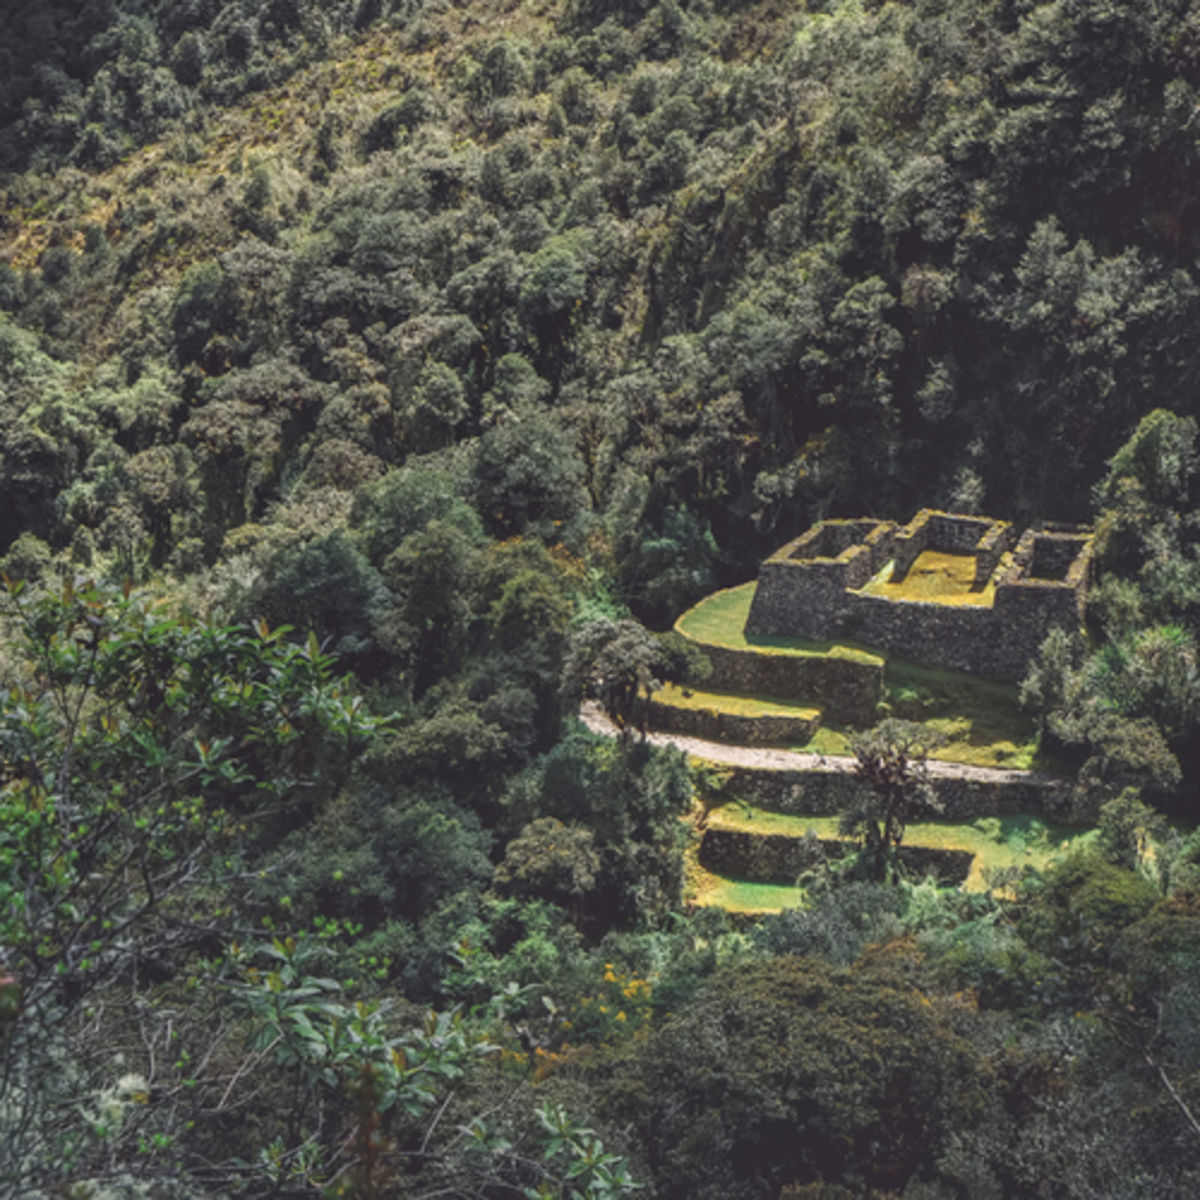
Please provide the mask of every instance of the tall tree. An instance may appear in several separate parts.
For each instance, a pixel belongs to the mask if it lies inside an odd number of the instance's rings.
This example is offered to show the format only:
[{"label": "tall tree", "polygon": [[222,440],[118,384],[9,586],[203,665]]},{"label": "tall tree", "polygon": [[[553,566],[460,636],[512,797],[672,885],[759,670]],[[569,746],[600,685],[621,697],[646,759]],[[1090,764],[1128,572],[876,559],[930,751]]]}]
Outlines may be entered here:
[{"label": "tall tree", "polygon": [[898,877],[898,851],[911,815],[919,808],[936,809],[936,799],[928,778],[927,759],[929,752],[940,744],[940,735],[921,724],[889,718],[853,740],[852,747],[855,757],[855,775],[866,784],[866,789],[858,789],[840,816],[841,833],[858,837],[862,843],[862,861],[871,879],[882,882],[887,877],[894,883]]}]

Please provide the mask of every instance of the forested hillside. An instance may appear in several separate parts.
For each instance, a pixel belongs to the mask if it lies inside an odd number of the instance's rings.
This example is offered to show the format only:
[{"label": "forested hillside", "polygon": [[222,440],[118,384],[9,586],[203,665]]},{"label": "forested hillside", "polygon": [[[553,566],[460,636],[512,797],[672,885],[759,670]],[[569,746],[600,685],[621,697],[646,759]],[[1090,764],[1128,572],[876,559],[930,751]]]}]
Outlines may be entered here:
[{"label": "forested hillside", "polygon": [[[0,1189],[8,1196],[410,1196],[655,1197],[1192,1197],[1200,1187],[1200,806],[1197,801],[1200,292],[1200,7],[1191,0],[658,0],[45,0],[15,1],[0,33],[0,563],[7,582],[0,646]],[[857,875],[854,860],[808,880],[809,905],[748,924],[685,903],[696,777],[681,756],[635,737],[637,699],[658,681],[704,674],[670,623],[708,590],[750,579],[763,556],[822,516],[909,517],[924,504],[1012,519],[1094,523],[1097,571],[1087,635],[1052,635],[1021,686],[1022,701],[1100,829],[1086,849],[972,895]],[[631,723],[619,739],[593,736],[575,718],[585,692]]]}]

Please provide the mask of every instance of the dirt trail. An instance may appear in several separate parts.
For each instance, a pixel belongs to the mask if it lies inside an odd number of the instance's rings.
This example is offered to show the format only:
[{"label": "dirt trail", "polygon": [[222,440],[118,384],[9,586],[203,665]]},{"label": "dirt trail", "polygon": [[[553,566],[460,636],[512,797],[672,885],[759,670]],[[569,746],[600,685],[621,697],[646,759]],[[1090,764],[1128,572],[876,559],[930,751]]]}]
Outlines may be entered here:
[{"label": "dirt trail", "polygon": [[[855,758],[772,748],[724,744],[672,733],[650,732],[645,739],[652,744],[676,746],[690,756],[722,764],[756,769],[843,773],[854,773]],[[1032,770],[992,768],[929,760],[926,765],[930,776],[1002,783],[1052,784],[1058,782],[1053,776]],[[595,702],[587,702],[581,708],[580,717],[591,731],[607,736],[617,736],[618,730]]]}]

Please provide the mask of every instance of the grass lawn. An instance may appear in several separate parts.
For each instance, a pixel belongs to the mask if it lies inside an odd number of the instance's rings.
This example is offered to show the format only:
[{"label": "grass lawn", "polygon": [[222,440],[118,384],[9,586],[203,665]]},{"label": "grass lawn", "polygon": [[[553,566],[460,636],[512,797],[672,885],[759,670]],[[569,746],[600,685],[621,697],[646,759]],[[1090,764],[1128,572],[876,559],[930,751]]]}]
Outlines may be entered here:
[{"label": "grass lawn", "polygon": [[948,743],[932,757],[977,765],[1057,771],[1061,765],[1038,750],[1036,725],[1031,716],[1020,709],[1016,681],[983,678],[956,671],[929,667],[898,659],[889,659],[885,671],[885,699],[897,716],[922,721],[943,734]]},{"label": "grass lawn", "polygon": [[745,636],[744,627],[757,583],[753,581],[737,587],[716,592],[702,600],[678,619],[675,626],[680,632],[698,642],[741,650],[814,656],[828,655],[865,661],[882,661],[883,657],[867,650],[842,643],[778,636]]},{"label": "grass lawn", "polygon": [[717,876],[698,868],[692,873],[691,901],[697,905],[719,907],[731,912],[744,913],[768,913],[802,905],[806,899],[804,889],[789,885],[764,883]]},{"label": "grass lawn", "polygon": [[806,704],[772,697],[746,696],[723,692],[708,692],[692,688],[684,689],[674,684],[667,684],[653,694],[655,700],[678,708],[710,710],[741,716],[785,716],[811,720],[820,715],[820,709]]},{"label": "grass lawn", "polygon": [[[1032,736],[1019,742],[1011,740],[1003,726],[998,733],[992,715],[984,712],[975,719],[961,715],[949,717],[927,717],[921,722],[942,734],[947,741],[930,755],[931,760],[985,767],[1016,769],[1036,769],[1057,773],[1060,764],[1041,752]],[[808,742],[786,748],[831,757],[852,755],[851,740],[858,731],[845,726],[823,724]]]},{"label": "grass lawn", "polygon": [[995,590],[992,580],[980,591],[972,590],[975,572],[975,558],[971,555],[924,551],[918,556],[903,580],[892,581],[894,563],[890,562],[861,588],[862,592],[898,600],[913,600],[955,605],[974,605],[991,607],[994,602]]},{"label": "grass lawn", "polygon": [[[904,845],[968,851],[975,856],[964,888],[971,891],[988,890],[983,871],[1029,865],[1041,869],[1081,840],[1094,837],[1094,831],[1045,823],[1029,814],[998,818],[983,818],[975,822],[948,822],[922,821],[909,824],[904,837]],[[710,827],[735,829],[762,833],[801,836],[811,829],[821,838],[838,837],[838,818],[786,815],[735,802],[710,811],[708,822]]]}]

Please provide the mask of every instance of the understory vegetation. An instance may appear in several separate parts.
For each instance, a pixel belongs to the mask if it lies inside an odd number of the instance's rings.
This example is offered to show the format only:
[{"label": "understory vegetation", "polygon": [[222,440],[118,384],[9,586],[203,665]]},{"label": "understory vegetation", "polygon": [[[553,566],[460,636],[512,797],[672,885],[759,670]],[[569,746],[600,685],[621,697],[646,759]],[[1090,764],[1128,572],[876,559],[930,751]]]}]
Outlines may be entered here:
[{"label": "understory vegetation", "polygon": [[[1188,0],[191,0],[17,0],[0,39],[0,1196],[277,1196],[892,1200],[1185,1200],[1200,1193],[1200,676],[1200,471],[1195,330],[1200,319],[1200,6]],[[1095,525],[1095,573],[1086,629],[1052,634],[1022,680],[973,684],[889,661],[879,730],[822,730],[818,749],[854,754],[873,793],[840,821],[859,849],[789,888],[721,882],[723,909],[687,899],[699,768],[638,736],[650,692],[704,687],[706,662],[671,624],[702,597],[752,578],[762,557],[826,515],[907,519],[920,506]],[[992,873],[963,892],[902,876],[896,851],[927,836],[909,810],[925,753],[1060,771],[1095,828],[1084,836],[985,819],[969,834]],[[727,590],[697,632],[737,641],[748,593]],[[597,700],[621,731],[601,738],[577,720],[581,698]],[[900,736],[920,741],[919,762],[892,758]]]}]

